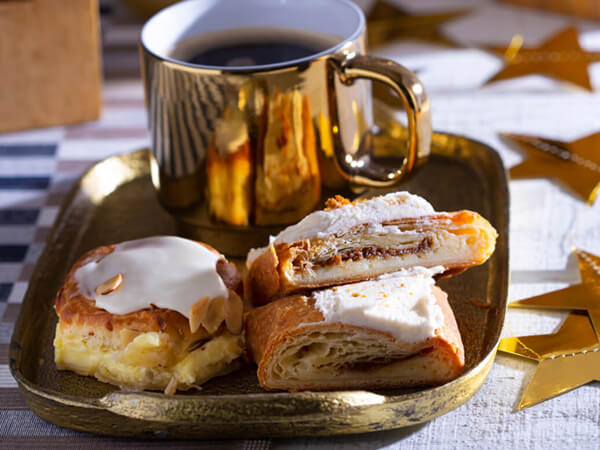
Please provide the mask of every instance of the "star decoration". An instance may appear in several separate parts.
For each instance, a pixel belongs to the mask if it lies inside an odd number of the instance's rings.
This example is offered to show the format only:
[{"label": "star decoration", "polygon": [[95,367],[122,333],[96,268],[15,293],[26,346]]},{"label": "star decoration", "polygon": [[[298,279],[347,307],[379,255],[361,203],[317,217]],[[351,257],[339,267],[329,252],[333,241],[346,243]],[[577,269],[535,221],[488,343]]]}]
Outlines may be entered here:
[{"label": "star decoration", "polygon": [[505,58],[506,66],[484,84],[502,80],[534,74],[545,75],[562,81],[566,81],[582,87],[588,90],[592,90],[588,70],[588,65],[593,62],[600,61],[600,52],[588,52],[583,50],[579,44],[577,28],[569,27],[554,35],[538,47],[521,48],[522,39],[516,37],[508,47],[486,47],[491,51]]},{"label": "star decoration", "polygon": [[443,23],[466,15],[471,11],[464,10],[428,15],[412,15],[408,14],[396,6],[381,0],[378,0],[367,16],[368,23],[367,28],[369,46],[376,46],[390,41],[404,39],[415,39],[449,47],[458,47],[456,43],[446,37],[439,29]]},{"label": "star decoration", "polygon": [[538,361],[545,357],[549,357],[575,353],[594,347],[599,342],[587,316],[583,314],[577,314],[573,313],[568,315],[558,331],[554,334],[538,335],[505,338],[501,340],[499,347],[500,351],[517,355]]},{"label": "star decoration", "polygon": [[600,380],[600,346],[593,329],[587,316],[572,313],[567,318],[556,333],[552,334],[506,338],[501,340],[498,350],[538,361],[538,365],[518,405],[518,409],[528,407],[581,386],[590,382]]},{"label": "star decoration", "polygon": [[582,283],[559,290],[508,304],[513,307],[579,310],[587,311],[587,316],[571,312],[555,334],[506,338],[501,340],[498,350],[538,361],[538,366],[519,404],[518,409],[530,406],[583,385],[591,381],[600,380],[600,257],[584,251],[576,249]]},{"label": "star decoration", "polygon": [[578,257],[578,262],[582,283],[587,284],[592,284],[600,282],[600,257],[588,252],[581,250],[576,249],[575,252]]},{"label": "star decoration", "polygon": [[582,283],[559,290],[511,303],[511,307],[552,309],[565,310],[580,310],[587,311],[597,335],[600,336],[600,257],[580,250],[576,250],[581,274],[582,274]]},{"label": "star decoration", "polygon": [[600,132],[571,142],[566,142],[525,135],[502,133],[502,137],[513,143],[526,152],[526,159],[509,170],[512,178],[552,177],[560,181],[574,192],[590,205],[594,202],[600,185]]}]

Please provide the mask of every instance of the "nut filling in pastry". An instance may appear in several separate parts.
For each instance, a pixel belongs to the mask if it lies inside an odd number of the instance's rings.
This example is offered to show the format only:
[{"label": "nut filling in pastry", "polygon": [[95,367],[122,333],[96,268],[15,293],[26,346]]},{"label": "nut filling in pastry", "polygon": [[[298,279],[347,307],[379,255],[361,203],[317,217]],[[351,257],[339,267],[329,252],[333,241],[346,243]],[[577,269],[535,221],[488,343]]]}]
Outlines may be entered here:
[{"label": "nut filling in pastry", "polygon": [[242,327],[243,304],[240,298],[242,288],[238,270],[213,249],[196,242],[176,237],[165,236],[142,239],[98,248],[83,255],[73,266],[57,296],[56,311],[59,317],[54,343],[56,367],[62,370],[71,370],[81,375],[88,375],[123,388],[145,390],[164,390],[169,393],[197,386],[214,377],[228,373],[239,367],[244,346]]},{"label": "nut filling in pastry", "polygon": [[349,202],[339,196],[328,201],[328,209],[311,213],[298,223],[287,228],[274,238],[268,247],[251,251],[247,259],[248,272],[244,294],[255,304],[261,305],[280,297],[302,291],[369,279],[404,268],[416,266],[430,267],[443,266],[444,270],[437,276],[445,276],[463,271],[470,267],[484,263],[495,249],[496,231],[482,216],[472,211],[436,212],[430,204],[420,197],[404,192],[398,192],[364,201]]},{"label": "nut filling in pastry", "polygon": [[405,255],[411,255],[421,253],[430,249],[433,244],[433,238],[428,236],[416,241],[408,239],[401,242],[397,242],[394,248],[383,248],[372,245],[363,247],[342,249],[335,254],[330,256],[328,252],[312,261],[308,261],[305,259],[309,252],[299,252],[299,255],[293,260],[292,264],[297,272],[301,272],[307,268],[314,265],[322,267],[337,265],[349,260],[356,261],[363,259],[376,258],[382,258]]},{"label": "nut filling in pastry", "polygon": [[246,323],[248,352],[258,365],[258,376],[261,386],[270,390],[317,390],[409,387],[440,384],[456,378],[464,370],[464,351],[459,331],[445,293],[435,286],[433,276],[443,270],[442,266],[432,269],[416,267],[380,277],[375,280],[339,286],[314,292],[309,297],[299,295],[286,297],[249,312]]}]

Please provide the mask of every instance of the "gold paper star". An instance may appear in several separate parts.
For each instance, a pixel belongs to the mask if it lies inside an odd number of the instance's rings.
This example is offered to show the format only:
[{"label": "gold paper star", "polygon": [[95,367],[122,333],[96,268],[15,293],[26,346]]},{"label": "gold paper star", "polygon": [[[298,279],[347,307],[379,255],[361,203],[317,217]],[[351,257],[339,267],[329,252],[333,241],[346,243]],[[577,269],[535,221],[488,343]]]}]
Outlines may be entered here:
[{"label": "gold paper star", "polygon": [[588,317],[584,315],[570,314],[557,332],[553,334],[517,337],[506,338],[501,340],[499,347],[501,351],[539,361],[538,365],[518,405],[519,410],[564,393],[595,380],[600,380],[600,346]]},{"label": "gold paper star", "polygon": [[513,307],[570,310],[582,310],[587,311],[598,337],[600,337],[600,258],[590,253],[579,250],[575,250],[578,257],[579,266],[582,277],[582,283],[559,290],[511,303],[509,306]]},{"label": "gold paper star", "polygon": [[522,40],[513,38],[513,42],[507,47],[488,47],[488,49],[504,57],[506,66],[485,83],[486,84],[496,81],[534,74],[545,75],[556,79],[573,83],[588,90],[592,90],[588,72],[588,65],[593,62],[600,61],[600,52],[588,52],[583,50],[579,44],[577,28],[569,27],[556,34],[539,46],[530,48],[520,48]]},{"label": "gold paper star", "polygon": [[567,310],[580,310],[587,311],[598,337],[600,337],[600,258],[590,253],[579,250],[575,250],[578,260],[580,271],[582,278],[582,283],[559,290],[511,303],[510,307],[552,309]]},{"label": "gold paper star", "polygon": [[414,39],[451,47],[458,47],[456,43],[446,37],[439,29],[443,23],[466,15],[470,11],[464,10],[428,15],[409,15],[396,6],[381,0],[378,0],[367,16],[367,22],[368,42],[369,46],[376,46],[390,41],[404,39]]},{"label": "gold paper star", "polygon": [[518,178],[553,177],[561,181],[590,205],[594,202],[600,185],[600,132],[572,142],[566,142],[525,135],[502,133],[501,136],[518,145],[527,155],[524,161],[510,169],[511,177]]},{"label": "gold paper star", "polygon": [[578,258],[578,262],[582,283],[589,284],[600,283],[600,257],[588,252],[582,251],[584,250],[575,249],[575,253],[577,254]]}]

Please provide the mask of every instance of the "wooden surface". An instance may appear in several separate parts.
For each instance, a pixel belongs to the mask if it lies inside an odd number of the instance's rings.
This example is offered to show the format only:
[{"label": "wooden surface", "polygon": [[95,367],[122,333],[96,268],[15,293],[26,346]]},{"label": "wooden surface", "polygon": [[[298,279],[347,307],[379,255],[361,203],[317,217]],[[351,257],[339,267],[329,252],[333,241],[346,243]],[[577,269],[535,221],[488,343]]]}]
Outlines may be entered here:
[{"label": "wooden surface", "polygon": [[98,5],[96,0],[22,0],[22,1],[0,1],[0,132],[66,124],[97,119],[100,113],[101,101],[100,97],[101,79]]}]

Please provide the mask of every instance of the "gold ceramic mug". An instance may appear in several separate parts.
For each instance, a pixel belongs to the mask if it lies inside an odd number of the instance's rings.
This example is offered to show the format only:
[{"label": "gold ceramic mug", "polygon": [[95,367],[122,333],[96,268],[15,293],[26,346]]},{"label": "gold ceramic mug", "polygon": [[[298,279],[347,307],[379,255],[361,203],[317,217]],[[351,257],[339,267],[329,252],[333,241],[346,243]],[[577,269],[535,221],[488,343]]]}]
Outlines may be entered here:
[{"label": "gold ceramic mug", "polygon": [[[347,195],[358,187],[388,187],[396,184],[426,159],[430,151],[431,127],[429,103],[423,86],[413,73],[393,61],[365,55],[365,18],[361,9],[348,0],[187,0],[164,9],[146,23],[141,33],[141,56],[152,149],[152,178],[162,204],[176,217],[180,233],[211,244],[230,255],[245,255],[248,248],[265,245],[269,234],[274,234],[283,226],[298,221],[312,210],[322,207],[322,198],[338,193]],[[312,44],[316,53],[301,58],[261,65],[232,66],[200,65],[188,62],[194,52],[218,42],[220,46],[239,43],[264,35],[275,42],[282,37]],[[390,85],[403,101],[408,118],[407,149],[399,143],[398,154],[404,156],[396,168],[379,164],[371,157],[373,118],[370,79]]]}]

